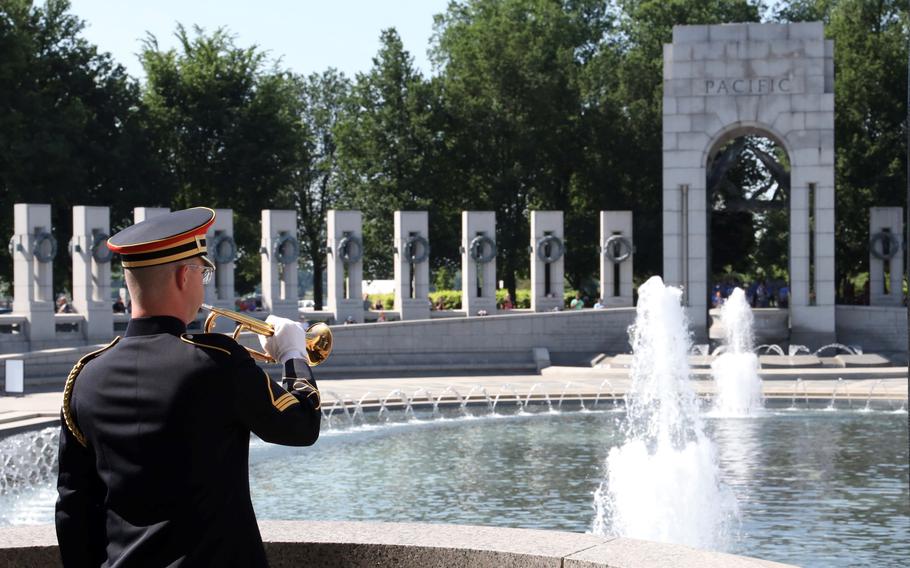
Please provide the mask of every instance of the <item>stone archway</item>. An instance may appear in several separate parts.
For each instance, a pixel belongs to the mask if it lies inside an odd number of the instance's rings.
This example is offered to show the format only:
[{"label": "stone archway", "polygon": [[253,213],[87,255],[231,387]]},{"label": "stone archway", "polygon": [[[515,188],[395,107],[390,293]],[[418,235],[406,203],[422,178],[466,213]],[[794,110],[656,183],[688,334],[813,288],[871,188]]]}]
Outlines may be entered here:
[{"label": "stone archway", "polygon": [[835,330],[834,289],[834,140],[833,42],[825,39],[821,22],[786,24],[728,24],[705,26],[676,26],[673,31],[673,43],[664,46],[663,152],[663,233],[664,281],[684,287],[694,332],[700,340],[707,336],[709,282],[706,166],[709,154],[720,142],[739,132],[761,132],[786,148],[791,164],[789,269],[791,342],[813,344],[833,339]]},{"label": "stone archway", "polygon": [[720,309],[714,309],[714,294],[725,296],[731,292],[731,285],[743,286],[755,310],[753,331],[756,344],[785,344],[789,339],[789,311],[788,307],[789,257],[789,197],[791,193],[789,155],[786,145],[774,134],[753,126],[727,129],[706,154],[707,253],[709,297],[709,340],[722,340],[725,332],[720,319]]}]

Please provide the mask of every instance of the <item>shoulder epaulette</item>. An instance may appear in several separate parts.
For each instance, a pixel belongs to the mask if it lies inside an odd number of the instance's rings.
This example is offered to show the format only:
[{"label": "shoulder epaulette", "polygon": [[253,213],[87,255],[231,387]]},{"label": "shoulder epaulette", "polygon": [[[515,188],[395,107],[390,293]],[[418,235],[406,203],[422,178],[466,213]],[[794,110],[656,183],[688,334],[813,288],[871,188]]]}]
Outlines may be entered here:
[{"label": "shoulder epaulette", "polygon": [[184,342],[199,347],[223,353],[229,356],[242,356],[248,352],[241,346],[230,336],[220,333],[184,333],[179,338]]},{"label": "shoulder epaulette", "polygon": [[87,447],[87,443],[84,434],[78,429],[73,418],[70,405],[73,390],[77,376],[88,362],[95,358],[118,343],[121,338],[118,335],[113,341],[104,347],[95,351],[88,353],[78,360],[68,375],[64,388],[62,412],[66,426],[76,439],[82,446]]}]

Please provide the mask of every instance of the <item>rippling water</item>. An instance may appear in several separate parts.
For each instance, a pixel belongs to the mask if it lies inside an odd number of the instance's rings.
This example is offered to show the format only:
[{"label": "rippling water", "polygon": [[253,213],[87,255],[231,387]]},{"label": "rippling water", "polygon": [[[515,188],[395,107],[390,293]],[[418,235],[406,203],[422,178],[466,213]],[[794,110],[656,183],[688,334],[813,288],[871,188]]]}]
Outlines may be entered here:
[{"label": "rippling water", "polygon": [[[325,436],[314,448],[285,448],[255,443],[251,468],[254,501],[259,518],[438,522],[590,532],[594,514],[592,495],[603,479],[607,451],[622,441],[617,427],[624,414],[614,412],[568,413],[434,422]],[[839,411],[778,411],[749,419],[707,419],[708,435],[717,442],[722,479],[735,493],[740,506],[741,526],[726,551],[809,567],[866,566],[903,566],[910,555],[910,508],[908,490],[907,413]]]},{"label": "rippling water", "polygon": [[[608,449],[622,443],[618,426],[624,415],[620,411],[550,414],[543,410],[533,415],[396,422],[379,426],[328,429],[313,448],[286,448],[253,440],[251,451],[251,483],[255,508],[260,519],[354,520],[475,524],[589,532],[594,514],[592,493],[602,481]],[[741,524],[727,551],[809,567],[866,566],[903,566],[910,555],[910,510],[908,490],[908,437],[906,413],[808,410],[778,411],[747,419],[706,419],[708,435],[716,441],[723,481],[733,489],[740,504]],[[0,496],[0,523],[49,523],[53,521],[54,480],[46,477],[33,486],[8,489]]]}]

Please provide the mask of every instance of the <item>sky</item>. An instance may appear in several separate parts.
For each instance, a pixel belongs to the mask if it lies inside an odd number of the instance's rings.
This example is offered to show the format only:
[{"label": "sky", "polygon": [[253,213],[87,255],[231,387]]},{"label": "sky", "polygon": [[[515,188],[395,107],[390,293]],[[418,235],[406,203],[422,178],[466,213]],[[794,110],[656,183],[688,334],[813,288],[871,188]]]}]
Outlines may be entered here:
[{"label": "sky", "polygon": [[445,11],[448,0],[167,0],[71,0],[71,11],[85,22],[84,37],[103,51],[107,51],[136,78],[145,77],[137,56],[147,32],[154,34],[162,50],[177,46],[174,33],[178,22],[190,29],[195,23],[210,32],[223,26],[235,35],[236,46],[257,45],[273,59],[280,57],[282,67],[301,74],[320,72],[333,66],[352,78],[358,72],[368,71],[379,48],[380,31],[391,26],[397,29],[417,68],[427,75],[433,72],[426,53],[433,31],[433,16]]}]

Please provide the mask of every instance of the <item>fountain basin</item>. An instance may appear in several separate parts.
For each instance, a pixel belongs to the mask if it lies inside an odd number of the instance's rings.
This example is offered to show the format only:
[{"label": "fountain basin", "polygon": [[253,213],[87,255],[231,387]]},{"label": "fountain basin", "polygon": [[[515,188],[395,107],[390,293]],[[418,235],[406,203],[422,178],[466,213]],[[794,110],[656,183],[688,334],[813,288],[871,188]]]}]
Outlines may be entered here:
[{"label": "fountain basin", "polygon": [[[389,567],[403,568],[433,566],[462,567],[489,566],[493,567],[638,568],[645,566],[655,568],[704,568],[715,567],[738,568],[784,568],[789,565],[720,553],[697,550],[682,546],[564,532],[472,526],[395,523],[304,521],[262,521],[260,527],[270,564],[274,568],[302,566]],[[0,528],[0,566],[61,566],[54,527],[49,525]]]},{"label": "fountain basin", "polygon": [[[250,469],[253,500],[259,519],[414,522],[491,525],[583,533],[591,530],[592,494],[603,475],[603,463],[609,449],[621,443],[619,426],[625,413],[621,401],[609,396],[584,403],[569,391],[547,402],[538,398],[539,390],[516,393],[517,404],[498,404],[494,415],[481,399],[435,412],[428,405],[414,415],[389,395],[382,398],[398,411],[352,413],[328,411],[321,442],[312,448],[287,448],[252,440]],[[819,567],[858,565],[874,557],[878,566],[895,566],[908,550],[903,542],[910,524],[900,485],[906,470],[906,413],[888,393],[888,384],[869,383],[861,398],[848,396],[845,384],[835,399],[830,389],[823,393],[804,381],[797,394],[776,397],[758,419],[709,418],[709,435],[718,442],[723,476],[743,501],[742,537],[716,550]],[[0,523],[29,524],[52,522],[55,493],[53,454],[55,430],[40,432],[41,445],[27,444],[36,466],[25,470],[14,462],[11,493],[0,497]],[[300,487],[320,488],[303,504]]]},{"label": "fountain basin", "polygon": [[841,354],[834,357],[835,363],[845,367],[852,367],[875,368],[891,366],[891,361],[877,354],[866,354],[856,355]]},{"label": "fountain basin", "polygon": [[761,355],[759,358],[759,363],[762,369],[777,368],[823,368],[824,366],[821,359],[814,355]]},{"label": "fountain basin", "polygon": [[[753,333],[757,344],[766,343],[779,344],[786,343],[789,338],[789,311],[785,308],[753,308],[754,324]],[[722,310],[716,308],[709,310],[711,322],[709,333],[709,339],[718,340],[724,338],[725,330],[720,317]]]}]

